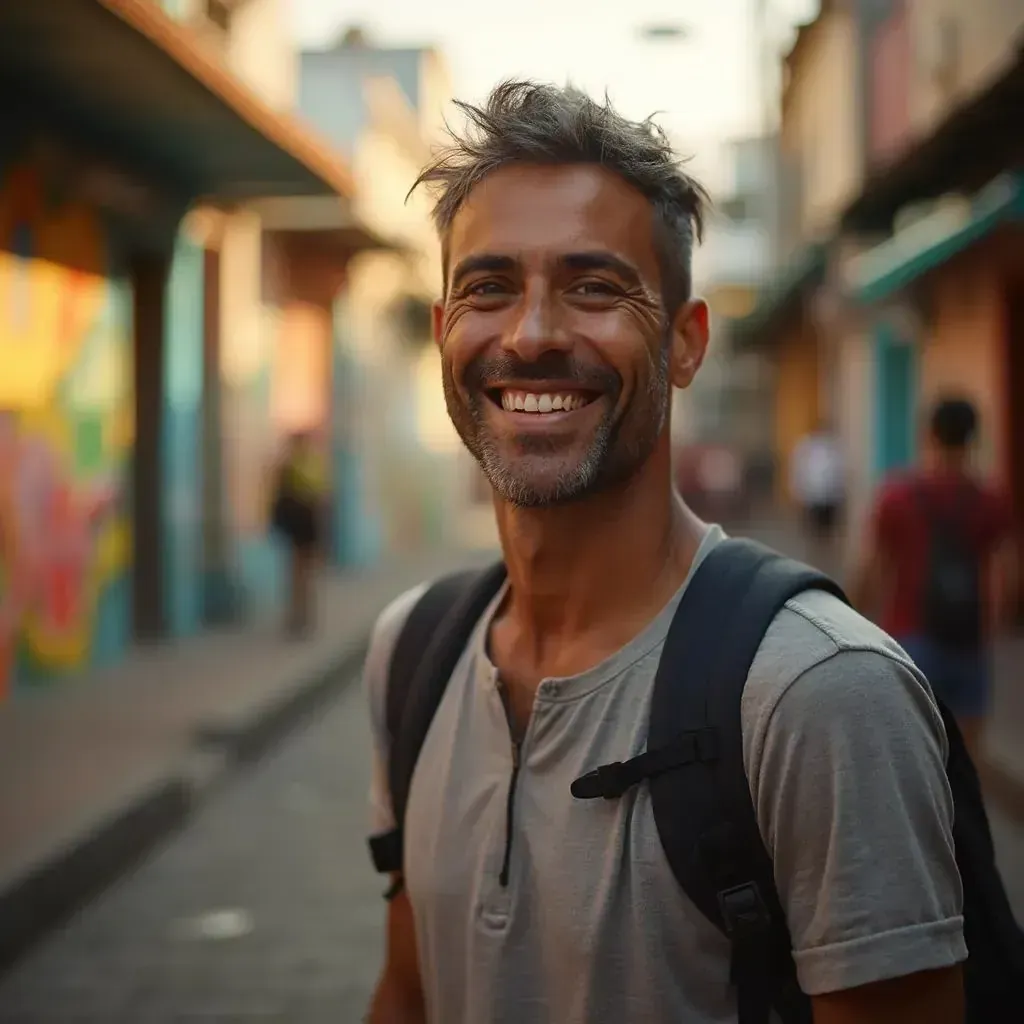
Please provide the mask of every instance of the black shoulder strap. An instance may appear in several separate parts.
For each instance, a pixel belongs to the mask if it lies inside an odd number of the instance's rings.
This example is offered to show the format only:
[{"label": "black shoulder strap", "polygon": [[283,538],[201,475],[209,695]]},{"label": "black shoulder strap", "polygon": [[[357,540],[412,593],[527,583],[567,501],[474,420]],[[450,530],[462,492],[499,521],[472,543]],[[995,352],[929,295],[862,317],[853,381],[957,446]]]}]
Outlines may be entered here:
[{"label": "black shoulder strap", "polygon": [[773,1005],[787,1023],[809,1021],[809,1004],[797,988],[788,929],[775,886],[772,862],[760,834],[744,768],[742,749],[741,702],[748,672],[769,625],[790,597],[811,589],[826,590],[845,600],[839,585],[817,571],[749,540],[727,539],[712,549],[698,568],[685,591],[667,636],[654,685],[646,753],[626,763],[601,767],[573,784],[578,797],[617,796],[644,777],[648,781],[657,829],[672,871],[692,902],[733,943],[732,980],[737,987],[740,1024],[767,1024]]},{"label": "black shoulder strap", "polygon": [[401,871],[403,864],[403,825],[410,784],[422,744],[453,672],[475,626],[505,579],[505,566],[498,563],[482,571],[467,571],[442,578],[430,586],[411,611],[395,644],[389,667],[385,712],[389,739],[388,778],[396,826],[392,831],[370,839],[371,853],[376,870],[385,873]]}]

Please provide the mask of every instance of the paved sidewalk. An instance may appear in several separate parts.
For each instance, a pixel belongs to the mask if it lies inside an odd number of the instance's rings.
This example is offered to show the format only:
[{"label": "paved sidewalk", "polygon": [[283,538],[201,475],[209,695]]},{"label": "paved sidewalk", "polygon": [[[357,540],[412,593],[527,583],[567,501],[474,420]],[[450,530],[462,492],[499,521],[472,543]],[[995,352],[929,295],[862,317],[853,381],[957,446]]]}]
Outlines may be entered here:
[{"label": "paved sidewalk", "polygon": [[[980,771],[989,796],[997,798],[1007,812],[1024,822],[1024,635],[1004,636],[997,643],[995,653],[993,703],[983,742],[984,747]],[[780,518],[732,527],[732,532],[752,536],[794,557],[806,558],[806,546],[798,530],[790,520]],[[824,567],[842,580],[842,572],[837,566]]]},{"label": "paved sidewalk", "polygon": [[123,870],[154,841],[184,820],[204,792],[240,763],[253,758],[357,669],[375,616],[394,595],[417,582],[463,564],[483,562],[487,552],[443,552],[403,559],[359,574],[326,576],[321,582],[320,629],[307,641],[287,641],[276,622],[256,622],[177,644],[137,649],[117,667],[20,698],[0,708],[0,967],[20,952],[31,940]]}]

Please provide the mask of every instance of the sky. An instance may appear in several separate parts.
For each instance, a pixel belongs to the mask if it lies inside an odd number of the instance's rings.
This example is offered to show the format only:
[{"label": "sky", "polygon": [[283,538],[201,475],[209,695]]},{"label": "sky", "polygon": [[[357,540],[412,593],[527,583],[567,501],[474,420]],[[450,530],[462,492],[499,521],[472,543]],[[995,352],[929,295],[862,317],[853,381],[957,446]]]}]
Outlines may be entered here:
[{"label": "sky", "polygon": [[[818,0],[766,0],[769,31],[759,39],[754,33],[756,0],[632,0],[516,0],[501,5],[458,0],[289,0],[292,28],[299,45],[312,48],[328,45],[346,27],[359,24],[378,45],[433,45],[442,52],[450,68],[455,96],[472,101],[482,100],[491,86],[506,77],[526,77],[558,82],[571,81],[596,96],[607,91],[620,111],[635,118],[655,114],[682,154],[693,158],[692,169],[713,187],[727,187],[720,143],[730,138],[756,133],[763,119],[763,93],[757,71],[761,45],[780,53],[791,43],[793,26],[814,16]],[[688,30],[685,39],[641,39],[642,27],[656,24],[683,26]]]}]

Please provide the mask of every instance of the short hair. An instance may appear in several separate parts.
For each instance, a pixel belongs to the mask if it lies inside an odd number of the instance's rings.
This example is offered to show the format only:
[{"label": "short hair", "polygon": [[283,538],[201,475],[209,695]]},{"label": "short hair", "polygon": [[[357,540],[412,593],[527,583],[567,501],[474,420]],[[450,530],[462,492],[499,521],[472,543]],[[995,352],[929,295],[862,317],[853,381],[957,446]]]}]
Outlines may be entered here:
[{"label": "short hair", "polygon": [[456,100],[469,122],[462,136],[449,126],[450,142],[420,174],[409,193],[425,183],[436,196],[433,215],[447,264],[447,240],[452,221],[474,187],[493,171],[512,164],[572,165],[595,164],[607,168],[643,194],[651,204],[655,221],[655,243],[662,276],[663,301],[670,315],[691,296],[691,263],[693,244],[702,238],[704,209],[710,200],[706,191],[694,178],[685,173],[664,131],[650,118],[639,122],[623,117],[607,99],[601,104],[572,86],[561,87],[524,80],[508,80],[495,87],[482,107]]},{"label": "short hair", "polygon": [[944,397],[935,404],[931,417],[931,432],[938,444],[947,449],[954,450],[966,448],[974,438],[978,425],[978,415],[974,404],[968,399],[961,397]]}]

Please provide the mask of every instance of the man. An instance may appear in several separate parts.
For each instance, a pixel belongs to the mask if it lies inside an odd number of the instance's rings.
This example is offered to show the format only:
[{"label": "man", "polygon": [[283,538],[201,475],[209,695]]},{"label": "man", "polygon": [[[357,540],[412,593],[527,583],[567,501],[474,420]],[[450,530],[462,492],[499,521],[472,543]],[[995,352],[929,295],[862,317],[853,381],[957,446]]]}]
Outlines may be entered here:
[{"label": "man", "polygon": [[[994,489],[973,477],[969,461],[978,426],[978,414],[969,399],[946,397],[936,402],[929,421],[923,469],[892,478],[881,490],[871,520],[866,555],[852,595],[860,607],[874,612],[881,603],[880,623],[909,653],[939,696],[956,717],[969,750],[976,758],[991,689],[990,640],[995,629],[1010,616],[1014,559],[1011,512],[1007,501]],[[931,616],[943,614],[942,574],[953,579],[961,568],[964,579],[963,596],[949,598],[948,622],[931,622]]]},{"label": "man", "polygon": [[[669,415],[671,388],[689,386],[701,364],[708,338],[708,308],[690,294],[690,251],[701,224],[703,192],[680,168],[664,135],[649,122],[635,123],[573,90],[513,81],[496,88],[484,107],[462,106],[472,128],[420,177],[437,190],[436,218],[444,260],[444,294],[434,313],[445,395],[453,424],[490,481],[508,582],[483,618],[453,675],[419,756],[405,819],[405,873],[389,891],[386,962],[368,1019],[374,1023],[501,1024],[737,1021],[727,942],[684,896],[666,863],[645,787],[619,802],[582,805],[569,797],[570,782],[594,765],[624,759],[643,750],[652,680],[669,623],[690,574],[723,534],[693,516],[672,491]],[[926,684],[888,638],[832,597],[812,593],[789,604],[766,636],[744,693],[744,765],[791,929],[802,987],[813,997],[816,1024],[959,1024],[963,938],[942,725]],[[400,597],[379,619],[365,667],[376,744],[372,798],[375,835],[394,827],[387,779],[386,678],[393,645],[422,588]]]},{"label": "man", "polygon": [[842,451],[837,440],[824,422],[801,440],[793,452],[791,489],[802,510],[814,560],[831,568],[834,553],[834,540],[845,497],[845,487]]}]

